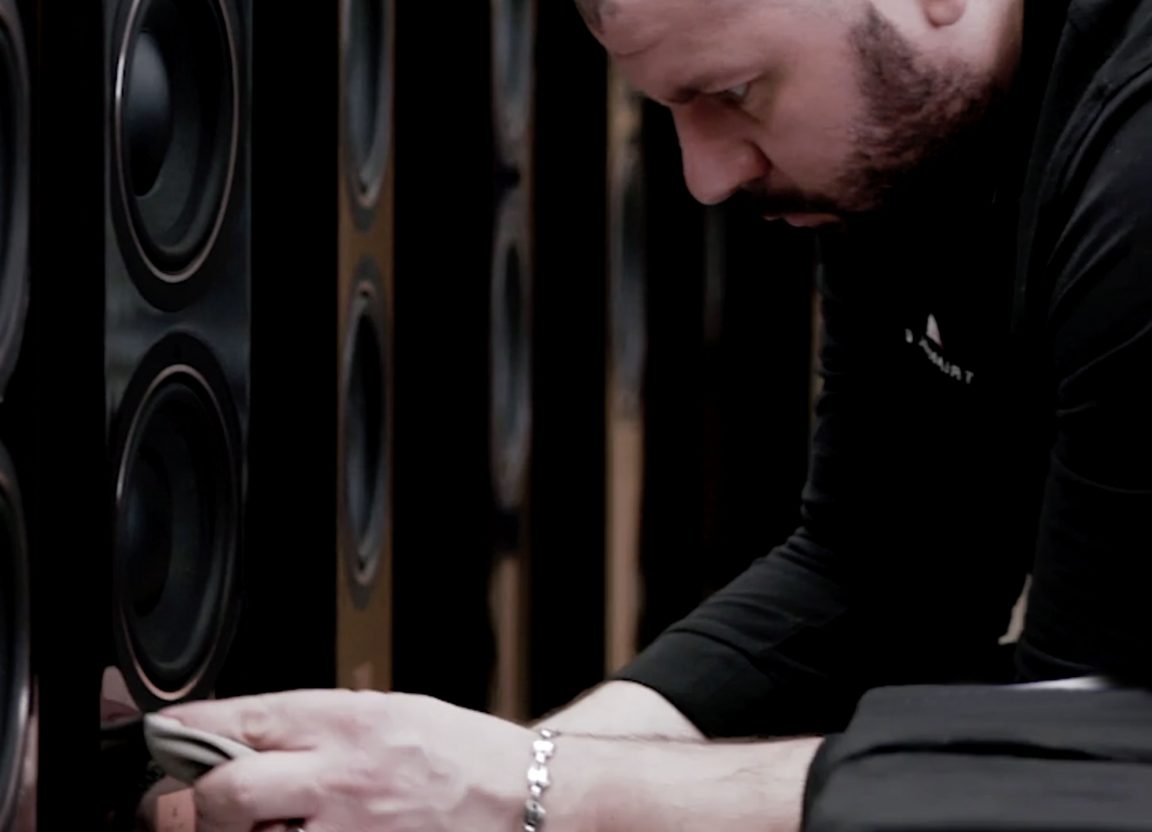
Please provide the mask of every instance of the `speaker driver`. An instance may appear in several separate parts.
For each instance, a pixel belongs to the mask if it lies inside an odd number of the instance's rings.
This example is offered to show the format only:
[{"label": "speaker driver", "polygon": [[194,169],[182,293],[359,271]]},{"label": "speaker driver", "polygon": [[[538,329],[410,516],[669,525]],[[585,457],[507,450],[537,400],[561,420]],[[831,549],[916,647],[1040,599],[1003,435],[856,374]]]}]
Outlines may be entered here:
[{"label": "speaker driver", "polygon": [[504,510],[515,510],[522,504],[527,478],[532,422],[530,312],[530,267],[526,245],[525,221],[519,190],[507,193],[499,217],[492,270],[491,321],[492,400],[491,407],[494,484],[498,503]]},{"label": "speaker driver", "polygon": [[391,51],[392,47],[393,7],[391,0],[344,0],[345,44],[345,111],[347,144],[350,158],[351,191],[363,216],[358,218],[363,227],[379,196],[390,148],[392,97],[393,86]]},{"label": "speaker driver", "polygon": [[239,568],[240,488],[234,421],[226,415],[226,394],[220,371],[201,345],[181,336],[170,336],[147,357],[124,399],[125,424],[117,472],[114,562],[114,578],[122,668],[135,696],[144,704],[160,704],[207,693],[232,634]]},{"label": "speaker driver", "polygon": [[343,434],[344,506],[343,514],[352,545],[343,547],[349,556],[348,564],[354,598],[360,606],[366,605],[371,587],[378,572],[382,540],[389,527],[389,479],[387,333],[383,307],[383,285],[379,272],[371,259],[365,258],[359,265],[355,292],[348,320],[347,341],[344,347],[343,388],[344,427]]},{"label": "speaker driver", "polygon": [[239,127],[238,58],[233,26],[223,0],[133,0],[116,60],[114,112],[115,176],[126,221],[117,224],[121,233],[127,232],[126,246],[134,250],[152,279],[136,280],[148,297],[155,295],[154,278],[168,284],[183,282],[196,272],[213,245],[225,216],[237,159]]},{"label": "speaker driver", "polygon": [[30,146],[29,85],[28,70],[19,23],[8,4],[0,4],[0,392],[4,389],[15,365],[22,336],[28,293],[28,241]]},{"label": "speaker driver", "polygon": [[28,741],[31,688],[29,663],[28,620],[29,564],[20,498],[11,462],[5,450],[0,447],[0,829],[10,829],[17,812],[22,784],[22,770]]},{"label": "speaker driver", "polygon": [[534,0],[492,0],[493,95],[497,140],[505,163],[516,168],[522,163],[533,93],[535,28],[536,17]]}]

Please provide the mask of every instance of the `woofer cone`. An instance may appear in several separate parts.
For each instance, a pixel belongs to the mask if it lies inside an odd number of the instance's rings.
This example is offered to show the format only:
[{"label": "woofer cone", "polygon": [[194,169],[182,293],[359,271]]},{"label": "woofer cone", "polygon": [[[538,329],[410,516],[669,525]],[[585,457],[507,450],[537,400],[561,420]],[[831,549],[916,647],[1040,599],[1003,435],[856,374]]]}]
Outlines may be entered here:
[{"label": "woofer cone", "polygon": [[350,191],[354,197],[356,211],[363,226],[378,201],[391,148],[391,124],[393,89],[392,58],[394,21],[392,0],[344,0],[344,117]]},{"label": "woofer cone", "polygon": [[609,315],[615,402],[627,412],[635,412],[640,406],[646,357],[646,218],[644,173],[640,149],[633,140],[622,148],[616,163],[610,190]]},{"label": "woofer cone", "polygon": [[14,821],[20,795],[22,769],[29,740],[29,716],[31,704],[31,679],[29,659],[29,562],[20,495],[12,463],[6,451],[0,446],[0,829],[8,829]]},{"label": "woofer cone", "polygon": [[532,423],[531,277],[530,264],[523,208],[518,190],[508,193],[499,215],[492,267],[491,292],[491,397],[490,406],[493,480],[498,506],[511,512],[522,505],[527,481]]},{"label": "woofer cone", "polygon": [[380,570],[380,556],[390,524],[390,472],[388,342],[384,288],[379,272],[371,259],[365,258],[359,266],[347,322],[347,336],[343,347],[342,392],[343,425],[341,450],[343,520],[348,543],[343,547],[354,598],[360,606],[366,604]]},{"label": "woofer cone", "polygon": [[115,178],[123,220],[118,226],[124,241],[149,273],[140,289],[152,297],[151,279],[166,284],[180,283],[194,276],[213,247],[227,212],[238,156],[240,121],[239,61],[234,23],[225,0],[132,0],[115,61],[113,132]]},{"label": "woofer cone", "polygon": [[22,338],[28,298],[28,261],[30,196],[29,173],[31,168],[30,151],[29,75],[19,19],[9,4],[0,4],[0,395],[4,390],[16,363]]},{"label": "woofer cone", "polygon": [[236,431],[221,372],[202,344],[174,335],[147,357],[124,400],[124,423],[116,482],[114,580],[118,641],[124,674],[138,701],[155,706],[208,693],[233,632],[239,586],[241,490]]},{"label": "woofer cone", "polygon": [[517,168],[523,163],[533,94],[535,29],[536,21],[535,0],[492,0],[492,55],[494,116],[498,145],[505,163]]}]

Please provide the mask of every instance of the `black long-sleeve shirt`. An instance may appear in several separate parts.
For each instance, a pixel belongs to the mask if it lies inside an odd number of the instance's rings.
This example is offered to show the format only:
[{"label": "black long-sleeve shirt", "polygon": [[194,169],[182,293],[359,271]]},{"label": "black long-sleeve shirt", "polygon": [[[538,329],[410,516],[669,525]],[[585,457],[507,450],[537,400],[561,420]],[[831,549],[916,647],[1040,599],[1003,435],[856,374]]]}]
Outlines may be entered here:
[{"label": "black long-sleeve shirt", "polygon": [[1152,333],[1152,0],[1027,0],[1023,62],[1009,105],[1016,125],[1001,149],[989,198],[915,211],[824,240],[822,377],[809,477],[802,498],[803,524],[793,535],[657,640],[614,677],[640,682],[658,690],[710,736],[779,735],[842,728],[861,692],[882,684],[999,679],[998,644],[1027,573],[1033,573],[1027,620],[1015,657],[1015,679],[1027,681],[1097,672],[1152,679]]}]

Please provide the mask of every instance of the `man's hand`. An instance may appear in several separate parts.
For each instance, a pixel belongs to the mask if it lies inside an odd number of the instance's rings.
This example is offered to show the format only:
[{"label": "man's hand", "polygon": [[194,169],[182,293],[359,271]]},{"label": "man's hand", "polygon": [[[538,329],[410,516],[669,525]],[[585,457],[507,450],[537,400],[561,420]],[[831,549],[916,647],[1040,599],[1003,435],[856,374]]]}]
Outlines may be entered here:
[{"label": "man's hand", "polygon": [[[186,725],[236,739],[264,753],[230,761],[199,779],[195,793],[199,832],[248,832],[261,824],[300,819],[308,832],[505,832],[521,828],[534,732],[518,725],[422,696],[336,690],[304,691],[186,704],[162,712]],[[548,790],[548,803],[559,812],[566,794],[575,795],[576,775],[567,774],[564,789]],[[579,824],[556,822],[555,830],[579,830]],[[574,820],[579,800],[563,811]]]},{"label": "man's hand", "polygon": [[[196,785],[197,832],[271,832],[288,820],[300,820],[306,832],[506,832],[522,829],[532,744],[538,735],[527,728],[423,696],[343,691],[304,691],[179,705],[162,713],[191,727],[230,737],[264,752],[225,763],[202,777]],[[722,832],[755,828],[773,832],[793,832],[799,827],[801,797],[809,764],[820,740],[720,744],[685,738],[670,741],[561,734],[549,767],[552,783],[543,796],[549,832],[660,832],[673,828],[688,832]]]}]

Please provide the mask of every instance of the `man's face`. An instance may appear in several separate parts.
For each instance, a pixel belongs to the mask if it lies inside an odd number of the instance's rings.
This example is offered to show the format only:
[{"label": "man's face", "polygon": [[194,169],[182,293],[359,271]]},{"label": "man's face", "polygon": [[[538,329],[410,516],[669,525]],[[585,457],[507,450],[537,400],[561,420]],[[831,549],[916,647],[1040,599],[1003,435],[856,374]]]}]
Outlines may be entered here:
[{"label": "man's face", "polygon": [[937,164],[953,167],[971,157],[976,130],[994,98],[992,72],[978,73],[967,60],[941,58],[919,48],[868,0],[619,0],[606,9],[596,33],[628,80],[642,93],[671,108],[680,140],[685,178],[691,193],[704,204],[716,204],[738,193],[750,200],[758,213],[800,225],[814,225],[872,212],[912,189]]}]

